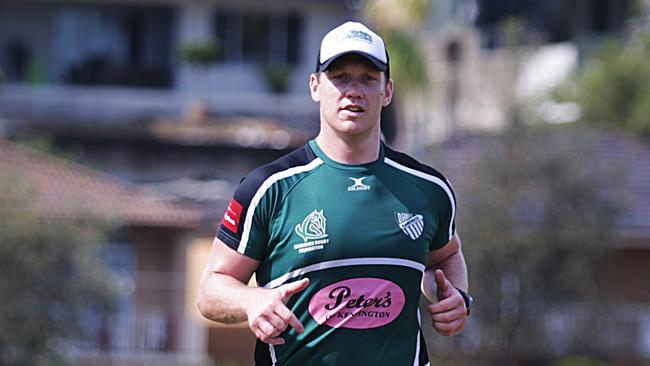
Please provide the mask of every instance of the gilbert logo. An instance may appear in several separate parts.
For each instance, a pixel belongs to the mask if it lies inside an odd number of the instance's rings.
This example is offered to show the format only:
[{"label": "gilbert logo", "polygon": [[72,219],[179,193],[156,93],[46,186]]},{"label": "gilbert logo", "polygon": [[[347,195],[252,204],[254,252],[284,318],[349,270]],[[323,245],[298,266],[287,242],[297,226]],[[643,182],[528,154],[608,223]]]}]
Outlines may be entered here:
[{"label": "gilbert logo", "polygon": [[416,215],[409,213],[396,213],[396,216],[399,226],[402,230],[410,239],[415,240],[420,237],[424,229],[424,223],[423,216],[418,214]]},{"label": "gilbert logo", "polygon": [[351,192],[352,191],[366,191],[371,189],[371,187],[370,186],[363,183],[363,180],[367,178],[368,177],[363,177],[359,178],[349,177],[354,183],[346,189]]},{"label": "gilbert logo", "polygon": [[299,253],[304,253],[323,249],[325,244],[326,244],[330,241],[326,232],[326,219],[323,212],[323,209],[319,210],[315,210],[306,217],[302,222],[295,227],[295,231],[305,242],[294,245],[294,249],[297,249]]}]

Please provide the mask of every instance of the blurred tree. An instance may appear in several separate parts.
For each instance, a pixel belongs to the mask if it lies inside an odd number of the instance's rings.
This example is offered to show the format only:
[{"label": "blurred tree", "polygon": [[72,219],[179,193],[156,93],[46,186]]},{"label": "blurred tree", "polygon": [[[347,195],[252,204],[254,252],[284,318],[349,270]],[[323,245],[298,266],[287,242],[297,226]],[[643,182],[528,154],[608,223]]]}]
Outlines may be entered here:
[{"label": "blurred tree", "polygon": [[[429,341],[431,355],[457,342],[481,353],[482,364],[503,366],[549,364],[549,350],[561,339],[563,349],[570,351],[572,346],[586,346],[578,351],[599,352],[591,334],[580,333],[581,340],[571,339],[571,330],[564,328],[564,334],[553,334],[548,322],[561,321],[576,314],[567,313],[570,304],[583,303],[582,314],[585,318],[594,315],[587,304],[598,304],[602,297],[601,276],[605,271],[615,221],[619,212],[624,208],[623,175],[623,169],[602,166],[597,158],[599,154],[599,131],[589,126],[550,126],[523,121],[523,104],[513,86],[519,71],[523,55],[518,38],[526,27],[520,18],[508,18],[503,21],[501,31],[512,61],[513,83],[495,92],[505,95],[508,124],[500,134],[480,137],[470,150],[462,152],[464,159],[449,159],[454,161],[473,160],[463,164],[461,180],[455,184],[458,201],[458,226],[468,264],[470,289],[476,301],[468,328],[458,339]],[[608,184],[600,184],[605,176]]]},{"label": "blurred tree", "polygon": [[621,205],[612,201],[621,197],[594,182],[619,176],[599,165],[596,156],[596,135],[587,131],[562,128],[534,127],[517,122],[517,113],[510,129],[501,135],[485,140],[480,156],[466,176],[467,180],[459,184],[459,227],[469,268],[471,292],[476,295],[477,305],[471,320],[479,323],[482,349],[499,357],[498,365],[520,364],[516,357],[529,352],[544,350],[549,339],[545,318],[549,310],[560,304],[597,299],[599,295],[598,274],[603,272],[607,250],[612,238],[613,222]]},{"label": "blurred tree", "polygon": [[401,117],[399,109],[407,100],[412,99],[415,93],[428,98],[428,71],[424,54],[420,46],[418,36],[430,12],[430,0],[370,0],[365,2],[363,11],[365,16],[377,30],[384,40],[389,51],[391,78],[395,80],[395,93],[394,102],[382,111],[382,130],[389,143],[396,137]]},{"label": "blurred tree", "polygon": [[610,366],[610,364],[604,361],[587,357],[581,356],[571,356],[559,360],[552,365],[555,366]]},{"label": "blurred tree", "polygon": [[375,26],[385,29],[391,29],[405,31],[417,30],[425,23],[428,17],[430,9],[431,0],[370,0],[365,2],[364,11],[367,17],[370,18]]},{"label": "blurred tree", "polygon": [[365,2],[364,14],[378,30],[385,42],[390,54],[391,76],[396,82],[397,87],[404,93],[422,92],[426,90],[428,86],[427,68],[424,54],[418,42],[418,37],[430,13],[430,0],[409,0],[405,1],[393,0],[372,0]]},{"label": "blurred tree", "polygon": [[16,170],[2,168],[0,175],[0,300],[0,364],[22,366],[66,364],[62,341],[78,335],[83,313],[91,309],[106,310],[111,307],[114,290],[109,272],[99,257],[99,244],[103,242],[108,225],[82,217],[59,219],[36,214],[34,205],[36,192],[32,191],[26,178]]},{"label": "blurred tree", "polygon": [[650,139],[650,62],[650,35],[634,36],[629,41],[617,40],[611,40],[603,44],[585,64],[575,78],[561,88],[557,93],[559,99],[576,101],[580,106],[582,111],[581,121],[586,124],[606,127],[630,132]]},{"label": "blurred tree", "polygon": [[224,51],[223,48],[222,43],[219,39],[215,38],[214,39],[196,40],[185,43],[180,46],[179,51],[180,60],[189,64],[200,65],[204,66],[212,64],[222,59]]}]

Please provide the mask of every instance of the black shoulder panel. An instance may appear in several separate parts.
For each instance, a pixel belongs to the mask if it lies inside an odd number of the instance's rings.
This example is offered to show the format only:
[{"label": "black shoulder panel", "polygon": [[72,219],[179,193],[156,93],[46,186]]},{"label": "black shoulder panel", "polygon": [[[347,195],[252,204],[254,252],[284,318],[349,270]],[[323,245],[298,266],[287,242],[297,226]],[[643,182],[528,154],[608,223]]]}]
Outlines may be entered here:
[{"label": "black shoulder panel", "polygon": [[253,198],[265,181],[274,174],[291,168],[297,166],[305,165],[314,160],[316,156],[307,143],[304,146],[292,152],[281,157],[275,161],[257,168],[241,181],[225,213],[217,232],[217,237],[233,248],[237,249],[242,234],[244,222],[244,217]]}]

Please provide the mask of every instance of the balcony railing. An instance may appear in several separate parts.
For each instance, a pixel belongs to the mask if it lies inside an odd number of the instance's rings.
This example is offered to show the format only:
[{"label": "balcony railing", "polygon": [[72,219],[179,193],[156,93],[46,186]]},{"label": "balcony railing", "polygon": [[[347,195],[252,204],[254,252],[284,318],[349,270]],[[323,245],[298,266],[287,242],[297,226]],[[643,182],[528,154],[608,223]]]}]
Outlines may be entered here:
[{"label": "balcony railing", "polygon": [[177,324],[172,314],[161,312],[152,312],[145,314],[137,314],[133,313],[125,315],[119,314],[115,316],[96,314],[87,316],[84,326],[84,334],[78,339],[70,341],[69,345],[75,352],[124,353],[161,353],[172,352],[176,350],[176,340]]}]

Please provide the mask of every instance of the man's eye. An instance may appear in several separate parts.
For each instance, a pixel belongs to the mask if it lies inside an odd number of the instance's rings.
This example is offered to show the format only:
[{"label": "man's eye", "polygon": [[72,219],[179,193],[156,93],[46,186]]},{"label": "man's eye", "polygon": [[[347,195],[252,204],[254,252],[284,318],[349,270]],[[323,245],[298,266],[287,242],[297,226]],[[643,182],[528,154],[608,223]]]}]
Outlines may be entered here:
[{"label": "man's eye", "polygon": [[365,75],[364,79],[367,81],[374,81],[378,79],[375,76],[371,75]]}]

